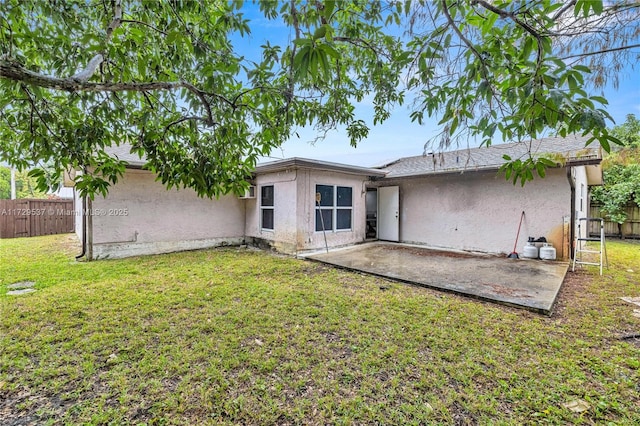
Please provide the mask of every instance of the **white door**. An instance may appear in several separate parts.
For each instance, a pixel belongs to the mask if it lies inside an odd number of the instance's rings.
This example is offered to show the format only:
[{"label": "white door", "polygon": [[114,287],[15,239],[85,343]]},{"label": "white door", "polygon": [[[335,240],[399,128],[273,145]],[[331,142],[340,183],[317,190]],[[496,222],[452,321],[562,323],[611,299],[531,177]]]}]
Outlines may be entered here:
[{"label": "white door", "polygon": [[388,187],[378,187],[378,239],[389,241],[399,241],[399,186],[392,186]]}]

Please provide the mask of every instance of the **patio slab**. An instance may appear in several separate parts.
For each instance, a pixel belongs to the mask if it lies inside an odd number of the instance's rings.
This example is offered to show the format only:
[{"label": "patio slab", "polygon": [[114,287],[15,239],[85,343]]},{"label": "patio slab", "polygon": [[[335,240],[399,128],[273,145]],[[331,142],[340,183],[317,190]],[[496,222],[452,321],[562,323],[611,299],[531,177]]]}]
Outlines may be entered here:
[{"label": "patio slab", "polygon": [[501,256],[487,256],[430,249],[417,246],[382,242],[373,242],[323,253],[308,254],[305,258],[344,268],[363,272],[400,281],[527,309],[549,315],[552,311],[553,306],[569,266],[569,262],[515,259],[511,259]]}]

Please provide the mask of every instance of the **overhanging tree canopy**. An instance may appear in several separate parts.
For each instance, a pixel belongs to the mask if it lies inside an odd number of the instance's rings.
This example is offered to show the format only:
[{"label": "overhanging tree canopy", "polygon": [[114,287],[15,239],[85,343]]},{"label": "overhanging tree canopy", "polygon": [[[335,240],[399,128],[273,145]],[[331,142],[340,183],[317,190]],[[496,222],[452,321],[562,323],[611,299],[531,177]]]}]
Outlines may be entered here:
[{"label": "overhanging tree canopy", "polygon": [[[298,126],[314,125],[320,134],[344,126],[353,145],[367,137],[368,124],[355,114],[354,103],[372,94],[376,124],[385,120],[394,106],[402,102],[408,89],[416,99],[414,120],[422,122],[426,114],[441,117],[443,143],[467,136],[479,137],[488,145],[499,132],[505,140],[525,140],[551,131],[562,135],[573,132],[590,133],[606,148],[612,139],[606,130],[606,100],[586,92],[589,74],[597,85],[613,75],[611,70],[598,68],[613,51],[623,62],[639,32],[637,3],[603,5],[603,1],[469,2],[388,2],[367,0],[311,2],[302,0],[257,2],[264,17],[284,24],[291,40],[280,45],[264,42],[259,59],[243,57],[242,38],[249,34],[253,24],[244,17],[242,2],[88,0],[75,2],[61,2],[8,0],[0,11],[0,145],[2,158],[19,167],[48,164],[54,173],[34,172],[43,184],[67,168],[87,168],[92,172],[78,178],[77,186],[83,194],[105,193],[124,171],[125,162],[109,155],[109,145],[126,143],[149,161],[147,165],[168,186],[189,186],[201,195],[214,196],[242,189],[256,161],[293,135]],[[544,160],[533,159],[520,169],[525,181],[545,165]],[[605,48],[592,41],[609,37],[615,44]],[[411,34],[401,34],[405,24]]]}]

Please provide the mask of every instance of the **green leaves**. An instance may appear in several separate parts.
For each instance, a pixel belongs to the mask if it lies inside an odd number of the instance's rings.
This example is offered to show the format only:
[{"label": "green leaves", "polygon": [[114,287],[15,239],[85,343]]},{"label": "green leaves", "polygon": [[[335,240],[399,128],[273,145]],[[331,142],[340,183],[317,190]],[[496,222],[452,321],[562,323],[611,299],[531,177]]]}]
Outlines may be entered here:
[{"label": "green leaves", "polygon": [[325,81],[331,78],[331,61],[338,59],[339,55],[336,49],[327,43],[314,43],[315,37],[311,40],[307,39],[299,39],[293,42],[300,46],[293,61],[296,79],[301,82],[310,81],[316,83],[323,80]]},{"label": "green leaves", "polygon": [[628,114],[624,123],[613,128],[611,132],[612,136],[618,139],[617,144],[630,148],[636,148],[640,149],[640,120],[638,120],[634,114]]},{"label": "green leaves", "polygon": [[595,202],[601,204],[601,211],[612,221],[621,224],[627,220],[627,213],[626,206],[635,204],[640,207],[640,145],[635,142],[640,141],[640,123],[631,113],[625,122],[611,130],[611,135],[621,146],[614,152],[609,153],[604,160],[603,173],[604,185],[592,188],[592,197]]},{"label": "green leaves", "polygon": [[598,15],[602,13],[604,8],[603,1],[601,0],[576,0],[574,8],[574,16],[581,16],[586,19],[591,13],[592,10],[594,15]]},{"label": "green leaves", "polygon": [[[248,21],[239,2],[124,2],[122,21],[114,20],[113,2],[92,0],[80,7],[71,2],[5,2],[0,10],[0,65],[69,83],[67,78],[84,69],[91,58],[100,52],[105,58],[86,84],[60,91],[36,79],[0,78],[0,156],[21,168],[51,164],[55,178],[67,167],[88,169],[92,177],[82,178],[81,191],[100,194],[121,176],[122,166],[112,147],[130,143],[167,186],[189,186],[205,197],[242,190],[256,160],[286,141],[297,126],[315,126],[321,139],[329,130],[345,129],[353,146],[368,136],[368,121],[375,125],[389,118],[391,109],[405,101],[405,88],[414,92],[416,108],[409,114],[418,124],[436,116],[442,126],[441,141],[447,144],[476,138],[488,146],[500,135],[505,142],[549,134],[589,134],[605,148],[617,139],[607,132],[606,99],[586,92],[587,79],[601,68],[578,62],[559,49],[565,22],[577,26],[595,14],[634,13],[633,9],[621,11],[601,1],[577,1],[572,8],[547,0],[530,5],[508,2],[438,2],[328,1],[258,2],[258,8],[267,20],[278,20],[294,40],[279,45],[267,40],[256,54],[248,53],[243,40],[257,23]],[[511,166],[510,176],[527,179],[544,174],[544,163],[524,163]],[[357,117],[354,103],[373,98],[373,117]],[[411,29],[411,38],[404,37],[400,24],[406,22]],[[153,88],[139,89],[142,83],[154,83]],[[631,20],[631,35],[638,24]],[[113,29],[112,37],[106,37],[108,27]]]},{"label": "green leaves", "polygon": [[503,158],[507,162],[501,166],[500,171],[504,173],[507,180],[512,180],[514,186],[519,180],[522,187],[523,186],[534,178],[534,171],[538,177],[543,178],[546,176],[546,169],[559,166],[556,162],[550,159],[543,157],[536,158],[532,157],[528,157],[524,159],[512,159],[509,155],[504,155]]},{"label": "green leaves", "polygon": [[640,207],[640,163],[626,165],[620,164],[615,164],[611,166],[604,171],[604,186],[593,188],[592,197],[595,202],[602,204],[601,211],[611,220],[620,224],[625,222],[627,218],[625,207],[630,204],[634,204]]},{"label": "green leaves", "polygon": [[[314,125],[322,135],[341,126],[345,127],[353,145],[367,136],[369,130],[364,120],[355,117],[353,103],[371,94],[376,100],[374,123],[385,121],[393,104],[403,101],[399,81],[402,69],[411,59],[406,54],[396,63],[392,58],[401,51],[399,38],[384,33],[381,22],[390,16],[397,23],[401,12],[382,13],[387,6],[381,2],[312,3],[297,1],[278,4],[266,0],[258,5],[266,19],[279,19],[298,37],[291,43],[276,45],[268,41],[261,46],[262,54],[244,58],[244,38],[252,29],[238,2],[123,2],[122,21],[115,20],[114,3],[91,0],[82,7],[66,2],[7,2],[0,11],[0,54],[4,63],[14,65],[24,74],[33,71],[62,82],[82,69],[98,51],[105,59],[83,87],[79,83],[69,92],[42,86],[38,80],[0,79],[0,158],[20,167],[36,167],[38,179],[44,186],[56,181],[67,167],[87,171],[77,179],[77,189],[85,196],[103,195],[122,175],[129,152],[141,156],[167,187],[191,187],[204,197],[244,191],[256,161],[287,140],[295,127]],[[153,88],[142,90],[135,85],[153,83]]]},{"label": "green leaves", "polygon": [[[585,41],[577,51],[567,51],[567,41],[574,37],[575,29],[590,24],[583,19],[600,13],[619,16],[620,22],[630,22],[623,36],[633,38],[627,31],[640,31],[639,11],[623,12],[612,5],[608,6],[601,1],[578,1],[574,6],[545,1],[530,6],[508,2],[421,2],[411,19],[414,38],[407,45],[414,57],[410,70],[409,87],[419,90],[417,109],[410,115],[414,121],[424,122],[427,116],[438,117],[441,132],[430,143],[439,142],[442,147],[477,139],[484,145],[495,143],[499,134],[504,142],[539,138],[551,134],[562,136],[573,134],[589,135],[607,151],[614,139],[606,130],[607,122],[612,120],[605,108],[607,101],[603,96],[592,96],[586,91],[593,68],[600,73],[606,60],[603,56],[586,54],[592,47],[585,44],[590,35],[586,33],[583,37]],[[544,164],[522,162],[506,167],[511,178],[528,180],[544,173]],[[609,31],[623,32],[620,26],[609,21],[597,21]],[[592,62],[580,61],[581,54]],[[564,30],[567,25],[574,30]],[[603,49],[610,46],[596,46]]]}]

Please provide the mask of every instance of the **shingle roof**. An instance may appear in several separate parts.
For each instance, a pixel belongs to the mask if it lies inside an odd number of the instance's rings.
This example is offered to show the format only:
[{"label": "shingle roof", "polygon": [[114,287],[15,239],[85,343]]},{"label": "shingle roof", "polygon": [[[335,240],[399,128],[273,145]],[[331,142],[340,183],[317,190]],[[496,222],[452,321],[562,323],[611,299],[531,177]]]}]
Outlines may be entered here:
[{"label": "shingle roof", "polygon": [[[309,168],[317,170],[327,170],[359,175],[381,177],[387,173],[376,168],[368,168],[339,163],[295,157],[263,163],[257,165],[254,173],[264,173],[281,170],[289,168]],[[134,168],[143,166],[146,162],[145,158],[139,157],[137,153],[131,153],[131,145],[127,144],[123,144],[119,146],[104,147],[105,152],[112,156],[125,161]]]},{"label": "shingle roof", "polygon": [[560,137],[552,137],[523,142],[492,145],[488,147],[472,148],[453,151],[403,158],[380,168],[388,172],[385,178],[390,178],[476,171],[487,170],[498,170],[506,161],[502,156],[507,155],[513,160],[528,158],[529,154],[536,159],[547,154],[553,155],[561,154],[565,159],[567,165],[590,163],[598,164],[602,158],[599,144],[595,142],[585,147],[588,137],[571,135],[564,138]]},{"label": "shingle roof", "polygon": [[296,157],[263,163],[257,165],[254,173],[258,174],[289,169],[303,168],[317,170],[332,171],[358,175],[378,177],[383,177],[386,172],[375,168],[368,168],[339,163]]}]

